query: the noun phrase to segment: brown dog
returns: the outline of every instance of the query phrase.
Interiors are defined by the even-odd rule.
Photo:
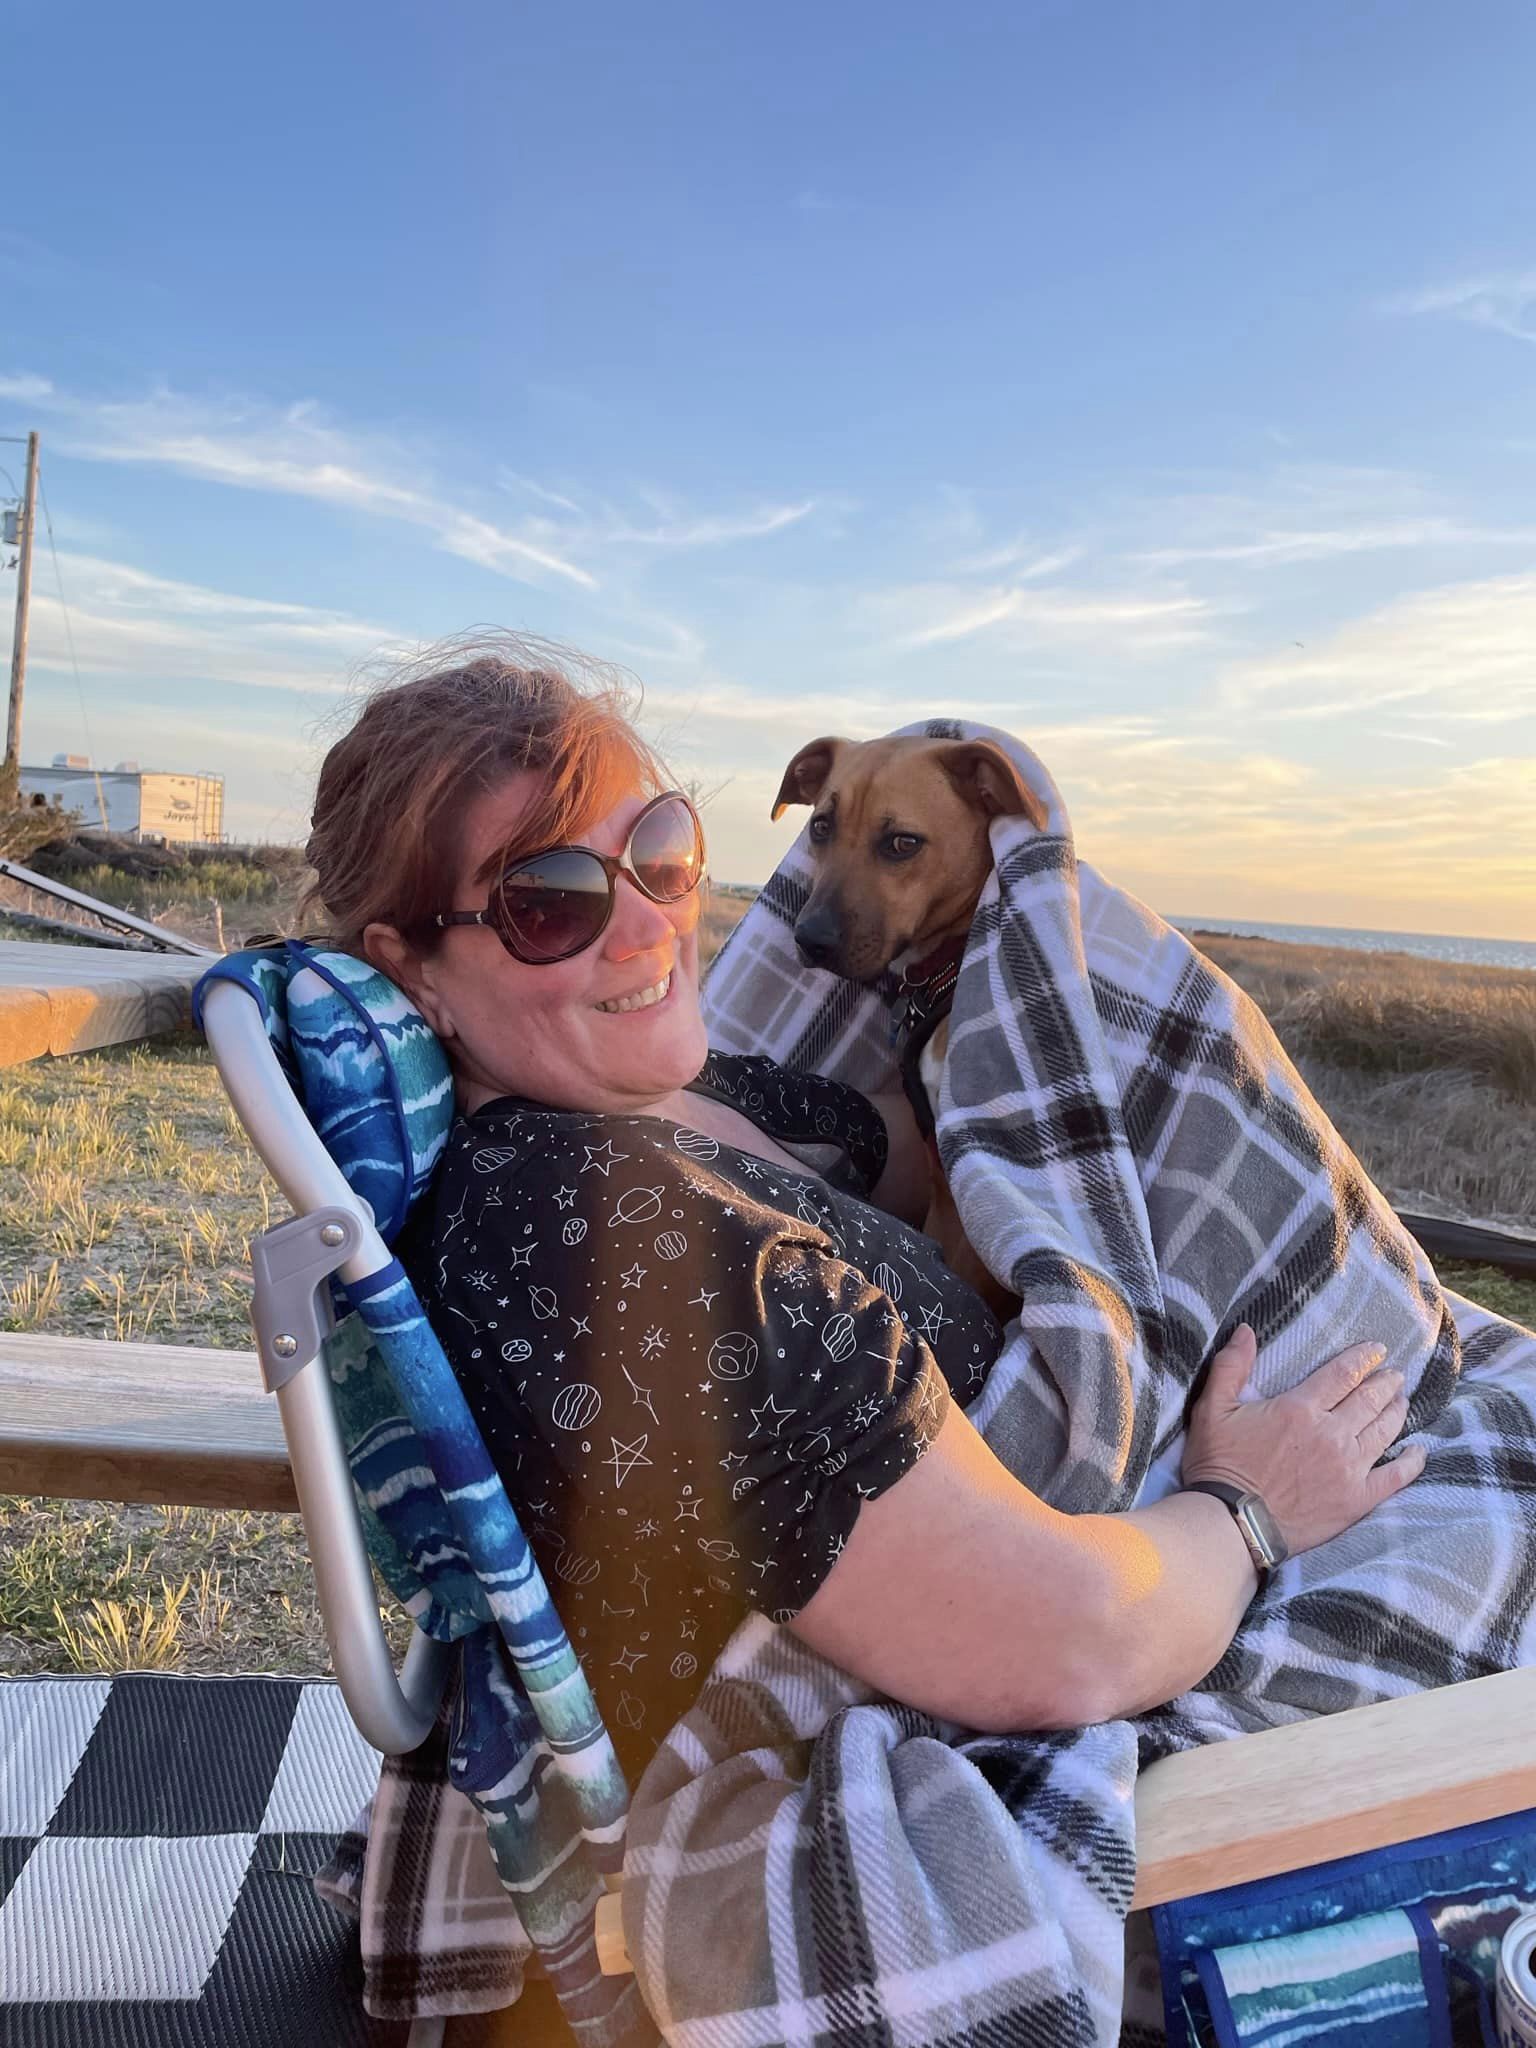
[[[993,816],[1022,815],[1042,831],[1047,824],[1044,808],[1003,751],[989,742],[891,738],[864,743],[824,737],[799,750],[785,772],[772,815],[800,802],[813,806],[809,835],[816,870],[814,884],[794,927],[797,949],[806,963],[861,982],[875,981],[893,966],[903,975],[906,998],[898,1019],[904,1029],[919,1020],[903,1053],[903,1073],[928,1145],[932,1185],[925,1230],[941,1244],[948,1262],[1004,1318],[1018,1307],[969,1247],[940,1163],[932,1128],[947,1037],[947,1000],[992,857],[988,829]]]

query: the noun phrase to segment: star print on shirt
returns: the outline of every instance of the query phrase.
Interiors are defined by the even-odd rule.
[[[583,1173],[591,1169],[597,1169],[606,1180],[613,1166],[623,1160],[629,1159],[633,1155],[616,1151],[611,1140],[607,1138],[601,1146],[584,1145],[586,1157],[583,1165],[578,1171]]]
[[[794,1303],[787,1306],[786,1311],[786,1319],[792,1327],[799,1328],[809,1327],[810,1317],[803,1305],[798,1303]]]
[[[642,1284],[648,1269],[641,1267],[637,1262],[620,1276],[622,1285],[628,1290],[638,1290]]]
[[[590,1319],[584,1318],[573,1318],[573,1336],[591,1335]]]
[[[626,1645],[619,1655],[613,1659],[610,1668],[619,1668],[631,1674],[636,1667],[649,1653],[644,1651],[633,1651]]]
[[[695,1297],[690,1298],[688,1305],[701,1305],[708,1310],[718,1295],[720,1290],[709,1291],[702,1288]]]
[[[767,1400],[759,1406],[750,1410],[753,1420],[753,1435],[760,1431],[778,1437],[783,1420],[789,1418],[795,1411],[789,1406],[780,1408],[771,1392]]]
[[[691,1499],[678,1500],[675,1520],[691,1519],[698,1520],[703,1503],[700,1497],[696,1496]]]
[[[945,1314],[940,1304],[935,1302],[924,1306],[918,1325],[918,1333],[930,1344],[936,1340],[941,1332],[953,1319]]]
[[[625,1479],[638,1467],[650,1466],[653,1462],[645,1453],[649,1438],[648,1431],[631,1443],[623,1443],[615,1437],[610,1437],[613,1449],[610,1457],[603,1462],[614,1464],[615,1488],[621,1487]]]
[[[522,1247],[507,1247],[508,1271],[530,1266],[533,1254],[538,1247],[536,1242]]]
[[[577,1190],[570,1187],[563,1186],[554,1192],[553,1199],[558,1210],[566,1211],[572,1208],[576,1199]]]

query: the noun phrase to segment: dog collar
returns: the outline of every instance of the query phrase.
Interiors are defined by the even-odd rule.
[[[933,1033],[950,1012],[965,948],[965,938],[948,940],[905,971],[897,988],[892,1017],[892,1043],[896,1050],[902,1082],[923,1139],[934,1137],[935,1119],[920,1072],[921,1055]]]
[[[929,954],[903,971],[902,984],[904,989],[927,988],[943,981],[952,992],[964,954],[966,942],[965,935],[945,940]]]

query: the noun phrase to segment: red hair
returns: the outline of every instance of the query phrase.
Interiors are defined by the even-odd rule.
[[[459,823],[469,802],[510,774],[533,770],[541,779],[495,867],[578,835],[631,790],[649,794],[667,786],[662,765],[631,722],[632,681],[622,673],[547,642],[500,635],[440,644],[375,688],[349,730],[330,748],[321,767],[306,852],[317,877],[305,908],[323,907],[336,945],[360,954],[365,927],[379,921],[431,944],[427,919],[446,906],[457,864]]]

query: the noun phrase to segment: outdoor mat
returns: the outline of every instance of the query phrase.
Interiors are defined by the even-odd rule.
[[[282,1679],[194,1678],[147,1674],[96,1678],[20,1678],[0,1681],[0,2048],[333,2048],[397,2048],[407,2028],[368,2020],[362,2009],[356,1930],[317,1896],[311,1878],[373,1790],[380,1760],[354,1731],[335,1685]]]

